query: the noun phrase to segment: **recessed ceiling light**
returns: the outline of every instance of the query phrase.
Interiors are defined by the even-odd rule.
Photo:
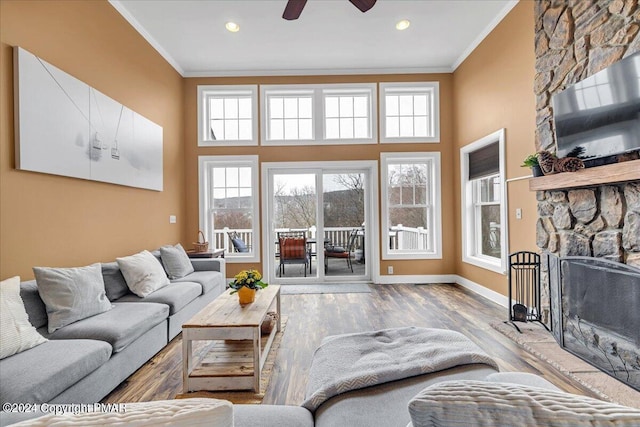
[[[240,26],[239,25],[235,23],[230,21],[225,24],[226,29],[231,32],[238,32],[240,28]]]
[[[407,29],[410,25],[410,21],[405,19],[402,20],[398,22],[397,21],[396,28],[398,30],[403,30]]]

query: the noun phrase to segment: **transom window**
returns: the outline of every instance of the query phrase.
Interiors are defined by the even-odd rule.
[[[331,84],[323,85],[261,86],[262,109],[261,113],[263,118],[262,145],[316,144],[375,143],[375,117],[373,105],[376,91],[376,84]]]
[[[380,83],[382,95],[380,108],[382,119],[381,126],[382,133],[381,142],[439,142],[439,100],[438,93],[439,86],[437,82],[421,83]]]
[[[384,245],[383,259],[400,259],[441,258],[441,225],[440,188],[440,153],[382,153],[383,194],[382,201],[383,223],[387,226],[388,243]]]
[[[250,140],[252,119],[251,114],[251,98],[245,97],[209,97],[211,117],[209,128],[211,140],[226,140],[230,141],[237,140]]]
[[[461,153],[462,192],[463,252],[463,261],[481,267],[501,273],[506,271],[506,256],[508,252],[506,236],[507,232],[504,175],[504,128],[462,148]]]
[[[370,137],[370,117],[371,113],[370,102],[370,96],[364,95],[330,95],[326,94],[324,99],[325,103],[325,139],[365,139]]]
[[[269,96],[268,121],[268,136],[270,140],[309,140],[313,139],[313,100],[312,96]]]
[[[199,146],[218,145],[257,145],[257,86],[198,86],[198,110]]]

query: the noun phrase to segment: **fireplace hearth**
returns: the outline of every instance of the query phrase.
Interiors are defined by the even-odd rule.
[[[565,349],[612,376],[640,391],[640,269],[616,262],[588,257],[558,257],[552,254],[545,254],[548,258],[551,307],[551,321],[553,334],[557,342]]]

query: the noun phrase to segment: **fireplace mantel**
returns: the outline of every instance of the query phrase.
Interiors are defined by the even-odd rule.
[[[550,175],[529,179],[529,190],[534,191],[564,189],[593,186],[631,181],[640,180],[640,160],[635,160],[585,169],[575,172],[569,172]]]

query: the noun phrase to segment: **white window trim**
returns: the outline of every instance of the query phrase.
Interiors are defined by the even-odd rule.
[[[506,182],[505,175],[506,171],[505,164],[505,129],[503,128],[497,131],[461,148],[460,152],[461,174],[461,185],[462,257],[462,261],[482,268],[502,274],[507,274],[508,244],[508,207]],[[499,150],[499,169],[501,184],[500,198],[501,202],[500,217],[501,224],[500,229],[501,258],[499,259],[476,253],[477,249],[475,245],[477,239],[473,199],[473,186],[468,178],[469,168],[469,154],[483,147],[498,142]]]
[[[258,124],[259,120],[258,113],[258,85],[197,85],[197,92],[198,142],[198,147],[217,146],[253,146],[258,145]],[[249,140],[209,140],[208,123],[210,117],[208,103],[204,102],[209,95],[226,95],[231,96],[238,95],[238,92],[250,93],[252,101],[252,138]]]
[[[377,144],[377,85],[373,83],[340,83],[338,84],[311,84],[289,85],[260,85],[260,125],[261,145],[266,146],[313,145],[339,145],[362,144]],[[269,95],[289,94],[293,95],[297,93],[301,95],[311,92],[312,100],[312,114],[313,138],[308,140],[269,140],[267,136],[269,123],[268,104]],[[350,95],[359,94],[369,94],[370,133],[370,138],[350,139],[325,139],[325,93]]]
[[[442,259],[442,214],[441,191],[441,156],[440,152],[404,152],[402,153],[381,153],[381,207],[382,217],[381,221],[384,241],[382,245],[382,259],[386,260],[403,259]],[[433,207],[432,211],[433,221],[432,227],[429,231],[433,236],[433,250],[429,252],[426,251],[414,252],[403,251],[403,252],[390,251],[388,241],[386,230],[389,223],[388,202],[389,198],[388,189],[388,165],[390,161],[394,163],[401,161],[405,161],[415,163],[421,160],[434,162],[432,163],[430,182],[434,184],[430,190],[431,198],[430,202]]]
[[[380,121],[380,143],[440,143],[440,114],[439,91],[439,82],[435,82],[418,82],[396,83],[391,82],[387,83],[380,83],[380,97],[379,101]],[[432,92],[431,121],[431,125],[434,133],[432,137],[386,137],[386,106],[385,97],[387,89],[410,89],[413,88],[418,88],[427,90]],[[416,92],[407,92],[410,93],[418,93]]]
[[[260,262],[260,231],[259,198],[260,189],[259,184],[259,164],[257,155],[241,155],[237,156],[198,156],[199,170],[199,225],[209,242],[214,242],[213,235],[213,231],[210,227],[210,223],[207,219],[209,215],[210,199],[211,192],[209,188],[210,178],[208,175],[208,169],[212,166],[222,166],[227,167],[232,166],[251,167],[251,180],[253,204],[252,219],[253,217],[252,232],[254,236],[254,243],[249,253],[239,253],[229,252],[225,254],[225,260],[229,263],[239,263]]]

